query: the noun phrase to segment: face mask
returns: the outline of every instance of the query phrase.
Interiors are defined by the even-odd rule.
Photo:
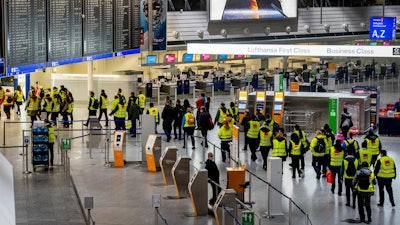
[[[212,161],[214,161],[214,157],[212,157],[208,158]]]

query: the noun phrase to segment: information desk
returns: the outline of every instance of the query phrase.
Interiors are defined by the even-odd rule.
[[[245,184],[245,170],[241,168],[234,168],[228,167],[226,168],[227,172],[227,188],[230,189],[234,189],[236,192],[238,196],[238,199],[243,200],[244,194],[244,187],[240,186],[244,184]]]
[[[208,93],[211,93],[212,91],[213,84],[212,80],[205,80],[203,81],[197,81],[196,88],[204,91]]]
[[[400,135],[400,118],[388,117],[379,117],[379,134],[382,135],[396,136]]]
[[[174,83],[168,82],[170,83],[163,83],[161,86],[161,91],[167,93],[167,95],[172,96],[176,95],[175,94],[175,91],[177,87],[177,83],[176,82]],[[189,94],[193,94],[193,89],[194,89],[196,85],[196,81],[190,81],[189,84]]]

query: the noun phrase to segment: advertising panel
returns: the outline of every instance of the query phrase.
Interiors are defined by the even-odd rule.
[[[148,0],[141,0],[140,7],[140,22],[142,37],[141,44],[141,51],[166,51],[167,37],[166,29],[167,21],[167,5],[166,0]],[[151,5],[152,10],[148,10],[150,5]],[[150,29],[153,32],[148,33]],[[148,48],[151,46],[152,49]],[[148,17],[151,16],[151,18]]]

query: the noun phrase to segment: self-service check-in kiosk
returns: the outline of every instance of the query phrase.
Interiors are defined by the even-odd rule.
[[[273,106],[272,113],[272,119],[276,121],[279,125],[282,125],[282,119],[284,111],[284,92],[274,92]]]
[[[189,181],[189,163],[191,159],[189,157],[179,156],[172,169],[172,174],[174,182],[175,187],[177,192],[177,198],[182,198],[189,197],[188,185]]]
[[[240,124],[245,115],[244,113],[247,108],[248,108],[247,103],[248,105],[248,93],[247,91],[239,90],[237,92],[237,103],[239,115],[239,124]]]
[[[242,201],[244,200],[244,194],[245,190],[244,185],[246,183],[245,178],[245,169],[237,167],[238,168],[228,167],[226,168],[227,174],[227,188],[229,189],[233,189],[235,190],[237,194],[237,198]]]
[[[125,149],[124,143],[125,145],[124,131],[115,131],[114,136],[113,149],[114,147],[114,167],[124,167],[124,147]]]
[[[225,189],[220,192],[214,205],[213,206],[213,211],[217,225],[230,224],[234,224],[234,218],[226,213],[225,210],[229,210],[232,215],[237,215],[237,204],[235,198],[236,198],[236,194],[235,190],[231,189]]]
[[[147,140],[145,147],[146,154],[146,158],[148,169],[148,171],[153,172],[159,171],[161,170],[159,160],[161,156],[161,136],[153,135],[155,134],[149,134]]]
[[[173,185],[174,183],[172,175],[172,169],[176,161],[177,157],[177,151],[178,151],[177,147],[173,146],[167,146],[164,151],[159,160],[160,162],[161,169],[164,180],[164,184],[167,185]]]
[[[262,114],[265,115],[266,109],[266,92],[264,91],[257,91],[256,94],[256,98],[254,110],[254,115],[256,115],[256,110],[259,109]]]
[[[205,169],[196,169],[190,181],[189,180],[188,188],[190,196],[194,210],[194,216],[202,216],[207,215],[208,211],[208,171]]]

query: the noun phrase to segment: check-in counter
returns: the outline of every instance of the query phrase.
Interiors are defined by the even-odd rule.
[[[202,81],[197,81],[196,88],[204,91],[208,93],[211,93],[212,92],[212,88],[214,84],[213,84],[212,80],[204,80]]]
[[[176,82],[166,82],[168,83],[163,83],[160,88],[161,92],[167,93],[167,95],[172,96],[176,95],[175,94],[175,90],[179,87],[178,86]],[[194,89],[196,85],[196,81],[189,81],[189,94],[193,94],[193,89]],[[182,86],[183,84],[185,82],[182,82]],[[183,86],[182,87],[183,89]]]
[[[158,94],[159,88],[154,84],[153,83],[152,92],[152,96],[153,98],[158,96]],[[145,94],[146,92],[146,87],[145,85],[142,85],[138,86],[138,91],[143,91],[141,92]]]
[[[237,77],[233,77],[235,78],[231,78],[231,80],[232,86],[239,87],[247,86],[244,84],[246,84],[246,80],[245,78]]]
[[[302,83],[300,84],[299,85],[299,91],[302,92],[311,92],[311,84],[309,83]]]

